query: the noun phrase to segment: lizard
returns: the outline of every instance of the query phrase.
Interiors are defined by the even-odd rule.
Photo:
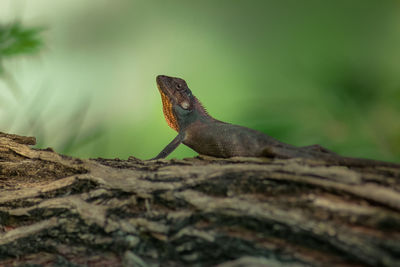
[[[164,158],[172,152],[182,143],[189,147],[200,154],[223,158],[227,158],[236,156],[251,157],[279,157],[284,158],[301,157],[311,157],[310,152],[314,151],[318,153],[334,153],[318,145],[314,145],[305,147],[296,147],[292,145],[281,142],[276,139],[258,131],[245,127],[220,121],[210,116],[202,104],[192,93],[185,80],[176,77],[172,77],[160,75],[155,79],[161,96],[163,107],[163,112],[168,125],[173,129],[179,133],[154,159]]]
[[[242,157],[294,158],[308,158],[321,159],[334,163],[348,165],[367,165],[374,164],[396,166],[400,166],[394,163],[388,163],[367,159],[360,159],[348,157],[343,157],[319,145],[313,145],[300,147],[285,143],[278,140],[259,131],[245,127],[220,121],[210,116],[200,101],[195,97],[184,79],[162,75],[157,75],[156,80],[157,86],[161,96],[164,116],[167,124],[179,134],[156,156],[150,160],[165,158],[172,152],[182,143],[189,147],[200,154],[219,158]]]

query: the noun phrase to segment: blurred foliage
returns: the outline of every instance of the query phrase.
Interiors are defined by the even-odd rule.
[[[37,53],[41,49],[43,45],[43,41],[40,37],[40,33],[44,28],[33,27],[33,28],[24,27],[18,22],[7,24],[8,25],[0,24],[0,73],[5,71],[2,67],[2,60],[7,57],[12,57],[27,54],[33,54]]]
[[[23,27],[20,23],[17,22],[12,24],[6,25],[0,25],[0,54],[2,57],[19,55],[22,54],[32,54],[37,52],[42,48],[43,42],[38,34],[44,29],[40,28],[27,28]]]
[[[21,109],[23,109],[25,122],[21,129],[26,134],[33,133],[38,139],[38,147],[46,146],[46,136],[51,135],[46,130],[44,126],[46,122],[42,113],[47,103],[42,96],[50,93],[43,90],[39,90],[37,95],[32,99],[31,104],[25,103],[23,92],[13,74],[6,70],[3,66],[3,61],[7,59],[12,59],[19,56],[24,56],[38,54],[45,44],[40,34],[41,34],[44,28],[40,27],[25,27],[19,22],[5,25],[0,25],[0,77],[6,84],[15,98],[17,106]],[[73,131],[69,131],[62,139],[58,151],[67,154],[75,150],[79,150],[83,146],[93,141],[101,136],[101,127],[93,127],[88,130],[82,130],[81,127],[87,111],[88,101],[84,101],[81,106],[72,112],[69,119],[66,120],[66,124],[72,127]],[[9,122],[2,125],[3,130],[7,131],[7,128],[11,128],[15,118],[12,114],[6,112],[4,115],[10,118]],[[25,110],[24,106],[28,107]]]
[[[13,94],[17,95],[21,93],[18,84],[14,78],[13,74],[7,72],[5,68],[3,63],[4,59],[9,58],[13,58],[17,56],[24,55],[31,55],[37,53],[43,47],[43,42],[40,37],[40,33],[42,30],[42,28],[27,27],[23,27],[20,22],[15,22],[10,24],[0,24],[0,76],[8,85]]]

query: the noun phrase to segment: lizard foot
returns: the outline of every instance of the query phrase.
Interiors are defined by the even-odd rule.
[[[337,155],[338,154],[334,152],[330,150],[329,150],[318,144],[314,144],[314,145],[305,146],[301,147],[302,149],[314,151],[326,153],[331,154]]]

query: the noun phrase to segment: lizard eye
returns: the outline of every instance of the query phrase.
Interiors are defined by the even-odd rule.
[[[180,84],[178,84],[176,85],[177,89],[181,89],[182,87],[182,85]]]

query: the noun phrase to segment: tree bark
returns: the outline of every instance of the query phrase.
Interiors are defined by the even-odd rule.
[[[77,159],[58,154],[50,149],[42,150],[29,148],[35,142],[35,138],[4,134],[0,134],[0,266],[77,266],[219,266],[223,267],[250,266],[400,266],[400,165],[373,161],[368,164],[337,164],[324,161],[299,158],[293,159],[243,158],[220,159],[202,156],[180,160],[143,161],[133,157],[127,160],[113,159]]]

